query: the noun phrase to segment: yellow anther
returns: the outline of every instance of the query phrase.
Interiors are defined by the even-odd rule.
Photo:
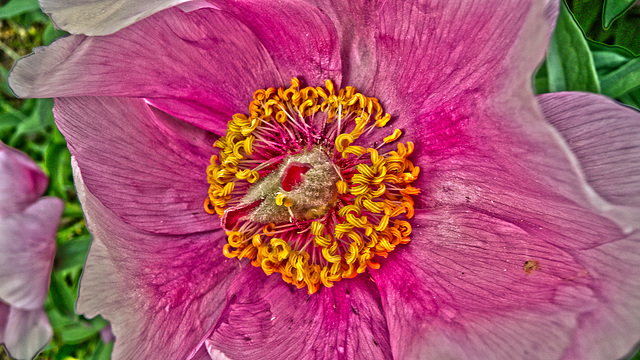
[[[354,141],[354,137],[350,134],[344,134],[344,133],[337,136],[335,141],[336,149],[338,152],[342,152]]]
[[[210,198],[206,198],[204,203],[204,207],[205,211],[209,214],[213,214],[215,213],[215,209],[212,210],[210,207],[211,203],[211,199]]]
[[[345,217],[348,223],[358,228],[364,228],[367,223],[367,218],[366,216],[362,216],[359,218],[355,217],[352,213],[348,213]]]
[[[354,226],[349,223],[340,223],[335,226],[334,233],[335,238],[340,239],[342,238],[342,236],[352,230]]]
[[[324,230],[325,228],[323,223],[317,221],[313,221],[310,227],[312,235],[321,236],[324,234]]]
[[[275,201],[277,206],[283,206],[284,204],[284,200],[286,199],[286,195],[281,193],[279,193],[276,197]]]
[[[363,155],[366,151],[365,147],[359,146],[349,146],[342,151],[342,156],[345,160],[347,158],[349,154],[353,154],[357,156]]]
[[[340,180],[336,182],[336,186],[337,190],[340,194],[346,194],[348,191],[348,186],[346,182],[342,180]]]
[[[258,172],[252,169],[250,177],[246,180],[250,183],[255,183],[260,177]]]
[[[390,217],[389,215],[384,215],[377,226],[375,226],[375,230],[378,231],[383,231],[388,228],[388,224]]]
[[[285,123],[287,120],[287,116],[285,112],[281,110],[276,113],[276,117],[275,118],[278,123]]]
[[[402,131],[398,129],[395,129],[393,133],[393,134],[388,136],[383,139],[384,143],[390,143],[397,140],[401,135],[402,133]]]
[[[338,210],[338,214],[339,216],[344,217],[348,214],[350,213],[354,213],[358,215],[360,215],[361,211],[361,208],[355,205],[351,204],[344,206]]]
[[[365,164],[361,164],[363,163],[357,165],[357,169],[359,173],[363,174],[365,176],[370,179],[374,177],[376,175],[375,174],[372,168]]]
[[[371,178],[362,174],[356,174],[352,177],[351,181],[353,184],[364,185],[368,185],[370,181]]]
[[[382,212],[384,208],[384,204],[381,202],[375,202],[371,200],[367,199],[366,198],[363,202],[363,206],[368,210],[375,213],[380,213]]]
[[[274,235],[275,225],[274,223],[270,223],[266,225],[265,225],[262,230],[263,230],[263,234],[268,236],[272,236]]]
[[[361,195],[366,193],[370,190],[369,186],[365,184],[360,184],[362,185],[352,186],[349,190],[352,195]]]
[[[255,234],[252,238],[252,245],[257,248],[261,245],[263,244],[262,239],[260,234]]]
[[[243,143],[243,147],[247,155],[252,155],[253,151],[252,152],[252,147],[255,137],[253,136],[248,136]]]
[[[386,187],[383,182],[382,184],[379,185],[378,189],[371,191],[371,193],[370,193],[372,197],[379,197],[383,195],[386,191]]]
[[[246,179],[250,177],[252,172],[248,169],[243,170],[239,171],[234,175],[239,179]]]
[[[390,114],[385,114],[382,118],[378,119],[376,115],[376,121],[375,126],[378,127],[384,127],[390,120]]]
[[[326,80],[325,83],[325,87],[329,93],[330,97],[331,96],[335,94],[334,89],[333,82],[332,84],[331,80]]]
[[[224,196],[222,197],[229,195],[233,190],[235,186],[235,184],[234,182],[230,182],[225,185],[220,196]]]
[[[340,255],[330,253],[330,248],[324,247],[321,252],[322,252],[323,257],[329,262],[332,263],[339,263],[342,259]]]
[[[331,245],[331,241],[330,238],[322,236],[315,236],[314,239],[314,243],[319,246],[325,248],[330,246]]]
[[[314,104],[314,100],[310,99],[308,99],[301,104],[298,109],[301,115],[304,116],[305,114],[305,112],[308,107],[312,107]]]

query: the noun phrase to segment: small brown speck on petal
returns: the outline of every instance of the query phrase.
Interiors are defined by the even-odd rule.
[[[525,262],[523,269],[524,272],[528,275],[537,270],[539,270],[540,265],[538,261],[536,260],[529,260]]]

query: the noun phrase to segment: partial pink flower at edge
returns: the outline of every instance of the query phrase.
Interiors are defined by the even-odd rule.
[[[489,3],[389,2],[378,8],[355,2],[282,2],[265,6],[257,2],[241,1],[185,13],[177,9],[165,10],[109,36],[97,38],[77,36],[62,39],[17,63],[9,83],[19,96],[56,96],[56,118],[74,156],[76,181],[93,239],[81,287],[79,310],[90,316],[103,313],[118,338],[113,358],[187,357],[270,358],[483,358],[612,359],[626,355],[640,338],[638,246],[640,167],[638,160],[640,114],[603,97],[573,92],[533,97],[529,79],[544,53],[557,4],[538,2]],[[390,125],[416,144],[413,160],[422,168],[411,241],[380,261],[383,267],[341,282],[310,296],[249,265],[221,256],[225,233],[201,209],[207,188],[202,185],[212,143],[234,113],[244,113],[254,89],[284,85],[295,75],[314,86],[329,78],[341,86],[352,85],[368,96],[376,96],[394,119]]]
[[[48,292],[50,276],[55,250],[56,234],[64,204],[60,199],[52,197],[41,197],[46,189],[48,181],[47,177],[27,155],[0,143],[0,343],[4,344],[9,354],[16,359],[32,359],[51,340],[52,330],[47,316],[43,309],[43,305]]]

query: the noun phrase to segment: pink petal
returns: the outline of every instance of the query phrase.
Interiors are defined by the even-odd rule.
[[[335,32],[329,20],[318,10],[304,3],[290,2],[265,5],[261,2],[221,3],[225,11],[202,8],[186,13],[178,9],[165,10],[107,37],[87,38],[80,36],[61,39],[46,48],[39,48],[31,55],[17,62],[10,76],[10,86],[19,97],[111,96],[144,97],[153,105],[177,117],[220,135],[233,114],[246,111],[254,91],[261,88],[287,85],[293,75],[313,84],[318,84],[328,78],[340,81],[340,62]]]
[[[311,295],[283,282],[277,275],[266,276],[262,269],[247,266],[231,285],[227,294],[227,304],[217,323],[215,331],[206,343],[212,358],[249,359],[270,359],[274,358],[293,359],[385,359],[391,357],[386,323],[379,300],[379,295],[371,279],[364,275],[342,281],[329,288],[322,288],[318,293]]]
[[[336,30],[330,20],[322,10],[301,1],[291,0],[268,2],[257,0],[245,0],[230,2],[225,0],[211,1],[223,11],[228,12],[250,29],[261,42],[275,63],[281,75],[284,84],[273,84],[269,86],[286,85],[294,77],[299,77],[311,86],[323,85],[325,80],[330,79],[339,83],[341,76],[340,50],[338,46]]]
[[[43,309],[25,310],[12,307],[0,303],[0,343],[4,344],[5,348],[11,357],[17,360],[26,360],[34,358],[50,341],[53,333],[47,315]]]
[[[9,80],[12,90],[21,97],[113,96],[145,97],[170,113],[221,135],[232,114],[246,110],[254,90],[283,83],[271,58],[254,34],[242,24],[224,12],[211,9],[202,9],[186,13],[178,9],[167,9],[109,36],[97,37],[72,36],[60,39],[45,48],[37,48],[34,53],[16,62]]]
[[[556,93],[542,95],[538,97],[544,115],[553,126],[558,129],[575,155],[587,181],[600,196],[614,204],[640,207],[640,111],[623,106],[610,99],[595,94],[579,93]]]
[[[106,0],[39,0],[42,11],[49,15],[57,27],[74,34],[97,35],[106,35],[112,33],[162,10],[181,3],[188,2],[188,0],[148,0],[144,1],[126,0],[117,2]]]
[[[417,115],[445,105],[455,109],[457,102],[464,100],[477,103],[481,106],[496,99],[515,101],[524,99],[524,89],[530,89],[530,76],[543,59],[554,21],[553,13],[558,1],[523,0],[517,1],[454,1],[440,0],[427,2],[405,1],[388,1],[383,4],[378,14],[375,50],[377,59],[377,73],[372,75],[376,79],[371,94],[383,99],[382,106],[399,119],[389,125],[396,127],[422,121]],[[529,90],[527,96],[533,96]]]
[[[639,296],[637,289],[640,269],[630,267],[639,260],[637,240],[624,240],[628,254],[615,245],[608,244],[596,248],[584,249],[573,247],[575,232],[586,225],[595,237],[600,236],[608,242],[626,238],[612,222],[608,226],[580,224],[558,219],[565,230],[560,233],[540,227],[537,232],[517,221],[504,220],[489,213],[484,214],[461,207],[444,206],[438,209],[419,212],[414,219],[412,242],[407,246],[392,253],[379,270],[371,272],[382,294],[394,356],[400,358],[479,358],[506,359],[534,357],[549,359],[600,359],[619,358],[632,348],[640,328],[640,319],[637,312]],[[626,320],[612,321],[603,314],[627,315]],[[599,349],[601,356],[588,350]],[[618,338],[614,344],[609,344],[610,338]],[[584,347],[586,338],[593,343]]]
[[[55,251],[57,229],[64,204],[59,198],[46,197],[37,201],[21,212],[5,217],[0,217],[0,299],[10,305],[24,309],[37,309],[42,307],[48,292],[50,277]]]
[[[0,142],[0,174],[4,174],[0,178],[0,217],[7,216],[14,213],[21,212],[40,197],[46,189],[48,184],[48,180],[46,176],[42,171],[27,155]]]
[[[186,234],[219,228],[219,222],[204,211],[203,204],[207,197],[206,170],[212,151],[212,145],[215,140],[211,134],[165,114],[148,106],[142,99],[111,98],[56,98],[54,110],[58,125],[68,141],[71,151],[83,171],[84,181],[91,192],[100,198],[101,202],[126,222],[145,231],[170,234]]]
[[[81,282],[77,311],[89,317],[101,314],[110,321],[116,339],[113,359],[182,359],[198,351],[208,330],[213,326],[224,306],[224,291],[241,267],[236,260],[228,259],[221,253],[225,235],[222,231],[204,232],[182,236],[158,235],[139,230],[123,222],[103,205],[84,185],[77,164],[73,160],[74,174],[79,196],[93,239]]]
[[[373,4],[367,0],[311,0],[307,2],[315,5],[332,20],[338,34],[342,64],[342,87],[353,86],[361,91],[365,90],[364,95],[372,96],[365,91],[370,88],[377,76],[376,42],[375,37],[377,27],[378,11],[379,6]]]

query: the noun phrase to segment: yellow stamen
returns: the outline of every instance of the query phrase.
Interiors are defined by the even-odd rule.
[[[250,259],[252,264],[262,268],[266,274],[280,273],[283,280],[299,288],[307,287],[308,293],[314,293],[322,286],[331,287],[338,280],[354,277],[368,269],[379,269],[380,263],[371,260],[376,256],[384,257],[397,246],[410,242],[411,224],[402,218],[410,219],[414,214],[414,202],[412,197],[421,191],[410,184],[419,176],[420,169],[407,159],[414,152],[414,143],[397,143],[397,150],[380,153],[375,149],[358,145],[361,136],[387,125],[392,117],[385,113],[379,101],[361,94],[352,86],[337,90],[331,80],[327,80],[324,87],[300,87],[300,80],[293,78],[289,88],[268,88],[255,91],[249,109],[249,115],[237,114],[228,122],[227,134],[213,144],[219,153],[212,156],[206,173],[209,184],[208,196],[204,202],[204,211],[222,216],[227,208],[240,204],[243,197],[260,178],[260,173],[269,174],[277,163],[270,163],[274,149],[291,143],[275,144],[279,140],[271,134],[299,134],[314,119],[323,119],[325,128],[333,130],[320,134],[323,140],[309,145],[297,137],[290,142],[301,142],[299,149],[318,146],[327,154],[335,155],[333,166],[340,180],[335,182],[335,195],[328,203],[303,209],[300,213],[312,215],[304,219],[295,219],[293,208],[304,206],[304,200],[291,200],[295,193],[282,191],[275,196],[276,205],[286,207],[290,215],[289,221],[264,224],[254,223],[250,215],[227,234],[227,243],[223,248],[224,256]],[[393,143],[401,137],[403,131],[395,128],[392,134],[381,139],[383,143]]]

